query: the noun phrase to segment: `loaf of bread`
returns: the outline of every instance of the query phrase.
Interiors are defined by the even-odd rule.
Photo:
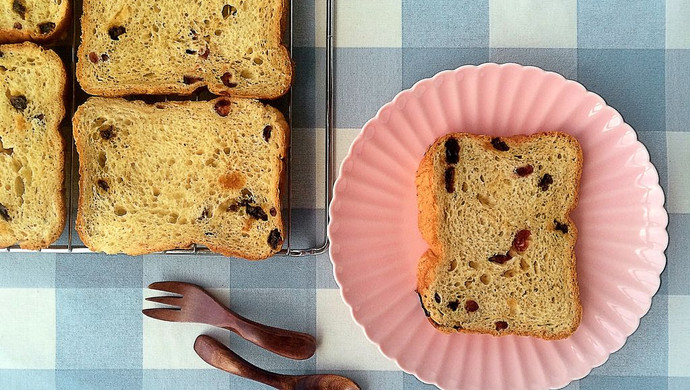
[[[0,4],[0,43],[27,41],[43,42],[54,38],[68,26],[70,18],[70,0],[3,0]]]
[[[268,257],[280,250],[284,238],[279,191],[287,145],[288,125],[278,110],[254,100],[221,98],[211,101],[158,103],[153,105],[110,98],[91,98],[79,107],[73,119],[74,135],[79,156],[80,176],[79,204],[76,227],[83,242],[92,250],[136,255],[177,248],[185,248],[194,243],[206,246],[215,252],[254,260]]]
[[[288,51],[281,43],[282,25],[287,14],[285,0],[239,0],[232,2],[221,0],[133,2],[126,0],[83,0],[82,41],[78,51],[77,76],[82,88],[90,94],[110,97],[137,94],[171,94],[188,95],[206,85],[213,94],[268,99],[279,97],[290,89],[293,68]]]
[[[65,69],[59,57],[53,52],[28,42],[20,44],[0,45],[0,79],[4,90],[0,104],[0,191],[0,247],[4,248],[18,243],[22,248],[35,250],[45,248],[59,238],[65,222],[65,207],[63,185],[64,145],[58,128],[65,115],[64,96],[67,79]]]
[[[551,132],[532,135],[496,138],[462,133],[449,134],[437,140],[428,150],[420,164],[416,180],[419,210],[419,228],[430,248],[419,260],[417,289],[424,310],[431,323],[444,332],[473,332],[500,335],[510,334],[533,336],[546,339],[566,338],[578,328],[581,317],[574,248],[578,230],[569,215],[577,204],[582,162],[582,152],[576,139],[564,133]]]

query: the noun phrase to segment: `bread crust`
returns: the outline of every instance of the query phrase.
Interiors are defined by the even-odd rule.
[[[55,21],[56,25],[55,29],[48,34],[41,34],[33,29],[24,29],[20,30],[12,28],[10,29],[6,29],[0,28],[0,43],[17,43],[27,41],[39,43],[44,43],[52,41],[58,38],[68,27],[72,18],[71,17],[72,5],[70,0],[63,0],[65,5],[61,10],[58,20]]]
[[[285,59],[279,64],[286,77],[285,87],[272,93],[258,94],[244,93],[228,87],[218,82],[210,82],[206,80],[187,85],[179,83],[165,85],[149,86],[141,84],[137,85],[120,85],[103,86],[97,83],[92,83],[88,75],[88,63],[84,60],[86,56],[84,44],[84,31],[91,30],[97,27],[91,24],[86,16],[86,12],[81,16],[82,30],[81,43],[78,50],[76,69],[76,76],[83,90],[92,95],[108,97],[121,97],[131,95],[171,95],[189,96],[202,87],[207,87],[211,93],[221,96],[240,98],[265,99],[277,99],[289,91],[293,83],[294,73],[294,64],[287,49],[282,43],[286,12],[289,0],[283,0],[280,4],[279,13],[280,17],[274,18],[274,22],[277,27],[277,33],[270,38],[278,44],[277,50],[281,52],[279,57]],[[83,0],[83,9],[87,10],[92,0]]]
[[[213,252],[230,257],[239,257],[249,260],[263,260],[277,253],[282,245],[282,240],[276,251],[270,248],[258,256],[248,252],[237,251],[231,248],[220,245],[215,245],[212,241],[203,239],[199,240],[192,239],[181,241],[174,241],[137,244],[133,247],[130,243],[121,253],[134,256],[148,254],[168,250],[189,248],[194,244],[206,246]],[[79,126],[84,112],[81,106],[75,113],[73,120],[73,129],[75,142],[80,161],[79,168],[80,177],[79,182],[78,212],[75,227],[83,243],[94,252],[100,252],[104,250],[89,235],[83,213],[86,195],[85,190],[87,184],[85,181],[87,164],[82,161],[86,149],[83,138],[79,135]],[[281,131],[274,133],[284,135],[280,138],[279,149],[286,151],[290,132],[289,127],[281,112],[274,107],[261,103],[269,112],[276,114],[278,119],[276,124]],[[122,103],[134,103],[143,106],[151,106],[141,101],[131,102],[121,98],[90,98],[89,100],[103,99],[110,100],[115,104]],[[280,189],[277,185],[271,192],[273,204],[280,205]],[[217,101],[234,101],[238,98],[220,97],[208,102],[208,109],[212,109]],[[187,106],[193,103],[189,101],[178,101],[176,102],[155,103],[162,106],[181,105]],[[277,213],[276,218],[277,225],[281,227],[284,233],[284,224],[281,213]],[[281,178],[285,173],[285,164],[281,162],[278,167],[280,171]],[[105,252],[111,254],[116,252]]]
[[[421,235],[429,245],[429,249],[421,257],[418,265],[417,282],[417,293],[421,295],[428,290],[434,280],[435,270],[444,256],[443,247],[438,237],[442,210],[438,204],[433,185],[434,173],[433,159],[434,155],[432,151],[451,137],[459,138],[466,137],[489,143],[493,137],[466,133],[450,133],[436,140],[428,149],[420,163],[416,176],[416,182],[419,212],[418,217],[418,223]],[[445,333],[487,333],[496,336],[512,335],[531,336],[549,340],[568,338],[579,326],[582,316],[582,311],[577,280],[577,274],[575,252],[575,245],[578,231],[570,215],[577,205],[579,200],[579,184],[566,211],[566,223],[573,232],[572,236],[568,236],[571,243],[569,269],[574,289],[575,310],[574,319],[570,328],[560,333],[553,334],[548,332],[525,332],[510,328],[499,332],[495,330],[479,331],[462,328],[458,329],[436,323],[432,318],[427,315],[429,322],[436,328]],[[541,136],[554,136],[567,140],[577,151],[579,155],[576,173],[576,181],[580,182],[583,165],[583,157],[582,150],[577,140],[570,134],[554,131],[528,135],[519,135],[500,138],[511,140],[511,144],[518,145],[531,141]],[[422,300],[422,307],[428,314]]]
[[[29,52],[38,50],[50,60],[56,67],[58,74],[54,76],[60,79],[60,90],[58,91],[59,97],[55,103],[57,105],[59,120],[56,125],[47,129],[47,131],[53,132],[59,142],[57,158],[59,169],[55,173],[59,179],[59,183],[58,190],[54,197],[54,206],[58,211],[56,220],[50,231],[46,233],[44,239],[40,240],[33,240],[19,241],[20,248],[28,250],[37,250],[47,248],[60,237],[65,225],[66,206],[64,192],[64,160],[65,142],[60,132],[60,125],[64,119],[66,111],[65,105],[67,77],[66,70],[62,61],[56,53],[51,50],[43,48],[31,42],[0,45],[0,51],[13,52]],[[13,245],[18,242],[12,238],[0,237],[0,247],[5,248]]]

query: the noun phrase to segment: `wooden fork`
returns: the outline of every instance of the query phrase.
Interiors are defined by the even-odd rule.
[[[316,347],[315,339],[312,335],[272,327],[249,320],[241,316],[224,306],[202,288],[191,283],[169,281],[152,283],[148,287],[152,289],[177,294],[181,296],[166,296],[145,298],[146,300],[172,306],[174,307],[146,309],[142,310],[143,314],[152,318],[166,321],[202,323],[230,330],[247,340],[269,351],[288,358],[301,360],[309,358],[315,353]]]

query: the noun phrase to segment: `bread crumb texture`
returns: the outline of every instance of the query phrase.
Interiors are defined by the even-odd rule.
[[[267,99],[280,97],[290,88],[293,68],[287,49],[281,43],[283,23],[286,17],[286,5],[284,0],[214,0],[174,1],[84,0],[84,12],[82,18],[82,41],[78,51],[77,76],[83,89],[92,95],[121,96],[132,94],[191,94],[198,88],[206,86],[214,94]]]
[[[70,4],[69,0],[2,0],[0,4],[0,42],[4,43],[26,41],[45,41],[53,38],[63,30],[69,22]]]
[[[284,238],[279,191],[289,127],[278,110],[254,100],[221,98],[208,102],[172,102],[149,105],[139,101],[131,102],[121,99],[91,98],[78,109],[73,121],[80,166],[80,187],[77,229],[83,241],[91,250],[135,255],[176,248],[185,248],[194,243],[205,245],[215,252],[252,259],[264,259],[280,250]]]
[[[18,243],[23,249],[39,249],[47,247],[59,237],[64,226],[65,217],[63,187],[63,141],[59,133],[59,126],[65,114],[64,99],[66,75],[62,62],[54,52],[43,49],[32,43],[0,45],[0,76],[2,91],[0,98],[0,247],[7,247]]]
[[[533,135],[497,138],[460,133],[450,134],[439,139],[428,150],[420,165],[417,175],[420,231],[430,247],[420,260],[418,271],[418,291],[424,309],[433,325],[445,332],[476,332],[497,335],[516,334],[551,339],[565,338],[575,331],[581,319],[574,250],[578,231],[569,215],[577,203],[582,163],[582,153],[578,142],[571,136],[557,131]]]

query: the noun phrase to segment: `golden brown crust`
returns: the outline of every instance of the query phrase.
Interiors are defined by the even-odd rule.
[[[261,255],[254,255],[250,253],[237,251],[231,248],[218,245],[210,241],[202,239],[203,240],[193,240],[169,242],[159,242],[146,245],[137,244],[136,248],[128,247],[123,253],[133,256],[149,254],[169,250],[190,248],[194,244],[205,246],[215,253],[230,257],[239,257],[249,260],[263,260],[277,253],[280,249],[275,250],[271,248]],[[290,129],[281,112],[270,105],[262,104],[266,109],[276,115],[278,119],[276,124],[282,131],[273,133],[283,135],[279,144],[280,150],[287,151]],[[86,229],[83,213],[78,211],[75,227],[83,243],[95,253],[104,250],[93,242]],[[82,138],[77,131],[83,114],[83,110],[77,109],[72,120],[73,126],[73,136],[78,154],[81,159],[85,152],[85,148]],[[83,203],[85,198],[86,178],[86,164],[79,163],[79,187],[78,210],[83,210]],[[280,189],[277,185],[272,194],[273,204],[280,205]],[[217,101],[224,100],[234,101],[238,98],[220,97],[208,102],[211,110]],[[157,105],[190,105],[189,101],[173,102],[157,103]],[[277,213],[277,225],[283,227],[280,232],[284,234],[284,225],[281,213]],[[286,167],[282,160],[279,165],[281,177]],[[123,98],[112,99],[117,102],[129,102]]]
[[[72,5],[70,0],[64,0],[65,5],[62,9],[62,13],[55,22],[56,26],[54,30],[48,34],[41,34],[34,29],[28,29],[24,28],[20,30],[12,28],[10,29],[4,29],[0,28],[0,43],[17,43],[25,41],[30,41],[39,43],[43,43],[55,40],[67,29],[71,21],[71,15]]]
[[[87,57],[83,43],[79,45],[78,50],[76,69],[76,76],[83,90],[92,95],[108,97],[119,97],[131,95],[174,95],[187,96],[191,95],[200,88],[205,87],[212,93],[221,96],[240,98],[263,99],[277,99],[289,91],[293,83],[294,73],[294,63],[287,48],[282,44],[284,19],[288,8],[288,0],[283,0],[280,6],[279,13],[281,17],[275,18],[275,22],[279,26],[277,34],[273,37],[279,44],[277,49],[282,52],[281,58],[285,58],[281,68],[285,73],[287,77],[284,89],[273,93],[258,95],[239,92],[220,83],[202,81],[189,85],[181,84],[153,86],[138,85],[102,87],[97,84],[90,84],[91,79],[87,75],[86,63],[83,59]],[[83,13],[81,18],[82,28],[81,42],[85,39],[83,31],[94,28]],[[85,10],[91,0],[83,0]]]
[[[443,256],[443,247],[438,237],[438,229],[442,211],[437,202],[433,182],[434,176],[433,155],[432,151],[451,137],[466,137],[481,140],[488,144],[493,137],[466,133],[451,133],[437,139],[428,149],[420,163],[416,176],[416,182],[419,212],[418,217],[419,230],[429,247],[419,260],[417,278],[417,293],[424,293],[434,281],[435,271]],[[569,268],[572,279],[576,313],[571,328],[563,332],[554,334],[546,332],[528,332],[512,329],[499,332],[495,330],[489,329],[485,332],[481,332],[462,328],[445,327],[428,318],[430,323],[439,330],[445,333],[486,333],[498,336],[510,335],[533,336],[548,340],[553,340],[567,338],[578,328],[582,317],[582,309],[577,278],[575,251],[575,242],[577,238],[577,228],[570,215],[577,205],[579,198],[579,183],[571,203],[565,214],[567,218],[567,224],[572,231],[571,247]],[[583,165],[583,153],[578,141],[571,135],[560,132],[553,131],[539,133],[531,135],[518,135],[502,138],[511,140],[511,145],[520,144],[531,141],[536,137],[545,136],[556,136],[566,140],[577,150],[579,155],[576,174],[576,182],[580,183]]]
[[[60,169],[55,173],[58,175],[60,185],[54,199],[56,210],[58,210],[56,222],[51,231],[47,232],[43,240],[37,241],[19,241],[20,248],[28,250],[37,250],[47,248],[60,237],[65,225],[65,219],[66,209],[64,193],[64,160],[65,142],[60,133],[60,125],[66,113],[65,104],[66,93],[67,75],[63,62],[56,53],[51,50],[43,48],[31,42],[25,42],[21,43],[9,44],[0,46],[0,51],[13,52],[18,52],[40,50],[51,61],[52,61],[58,70],[58,74],[53,76],[61,80],[59,95],[61,98],[56,101],[59,119],[56,126],[47,130],[57,135],[56,139],[60,141],[58,159]],[[0,248],[5,248],[13,245],[17,243],[15,239],[5,240],[0,241]]]

